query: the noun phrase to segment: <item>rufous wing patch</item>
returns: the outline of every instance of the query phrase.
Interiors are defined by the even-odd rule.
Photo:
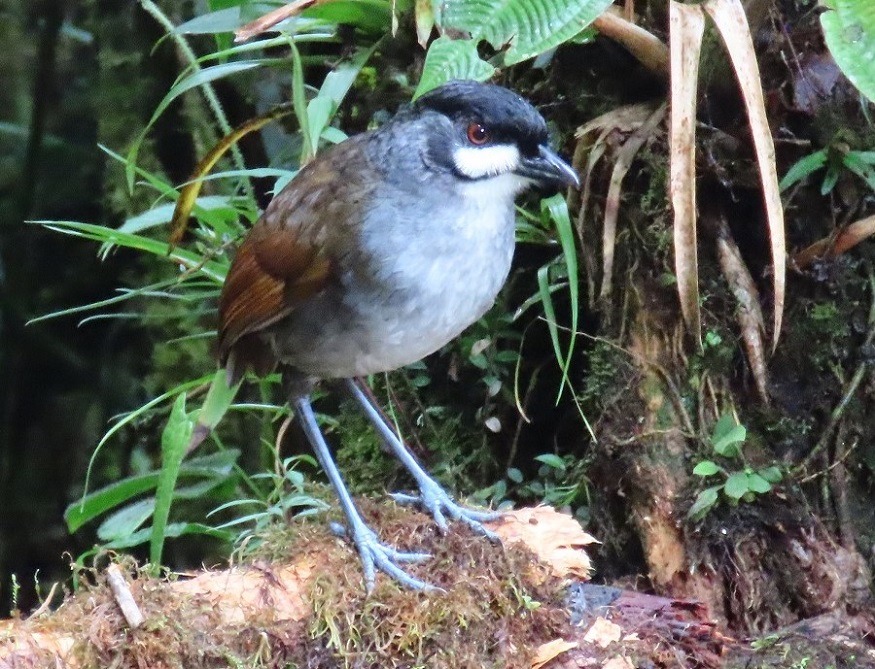
[[[241,246],[230,268],[220,299],[219,358],[224,363],[231,348],[245,335],[261,330],[287,315],[298,305],[323,289],[329,278],[331,262],[311,244],[301,243],[299,235],[290,230],[257,224]]]

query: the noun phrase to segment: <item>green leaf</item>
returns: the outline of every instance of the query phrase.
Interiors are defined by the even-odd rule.
[[[763,477],[757,473],[748,474],[747,481],[747,485],[749,490],[755,493],[761,494],[770,492],[772,488],[771,483]]]
[[[413,99],[451,80],[458,79],[470,79],[480,81],[484,81],[492,77],[496,70],[493,66],[481,59],[477,53],[477,40],[453,40],[443,35],[434,41],[427,52],[422,74],[419,84],[414,94]]]
[[[780,190],[786,190],[796,183],[809,176],[816,171],[824,167],[827,161],[827,149],[822,149],[804,157],[792,165],[781,181],[779,185]]]
[[[767,481],[771,483],[777,483],[781,481],[783,477],[781,470],[776,466],[772,466],[761,469],[756,472]]]
[[[196,70],[193,74],[184,77],[177,81],[165,95],[155,109],[149,121],[133,143],[128,153],[125,167],[129,190],[133,190],[136,164],[138,153],[142,143],[154,124],[173,101],[182,94],[193,89],[216,80],[259,67],[263,65],[283,61],[275,59],[258,59],[225,63]]]
[[[566,463],[562,458],[554,454],[542,454],[535,457],[534,459],[554,469],[561,471],[566,471]]]
[[[133,234],[155,227],[165,225],[170,222],[176,203],[166,203],[128,219],[117,229],[123,232]],[[206,211],[219,210],[227,210],[236,211],[232,204],[232,197],[216,195],[212,196],[203,196],[196,199],[196,205]]]
[[[197,268],[197,271],[221,284],[228,269],[227,264],[211,261],[205,262],[201,254],[176,247],[168,254],[168,244],[165,242],[103,226],[69,221],[59,221],[39,220],[31,222],[54,231],[89,240],[96,241],[112,246],[120,246],[146,252],[174,263],[179,263],[191,268]]]
[[[485,39],[498,51],[509,45],[502,58],[502,65],[509,65],[526,60],[557,46],[577,35],[611,5],[611,0],[452,0],[433,0],[433,7],[437,23],[443,31],[450,29],[469,33],[475,42]]]
[[[519,484],[523,482],[524,478],[522,472],[517,468],[509,468],[507,471],[507,478],[514,483]]]
[[[711,444],[714,451],[720,455],[725,457],[732,458],[737,457],[739,450],[736,445],[744,442],[746,438],[746,427],[737,424],[734,418],[731,414],[724,414],[715,425],[711,440]]]
[[[233,541],[235,533],[215,528],[199,523],[184,523],[180,522],[167,524],[163,531],[164,538],[177,538],[181,536],[194,534],[212,537],[225,542]],[[140,545],[150,541],[154,533],[154,528],[147,527],[127,536],[107,543],[103,548],[112,550],[124,549]]]
[[[340,23],[354,26],[361,31],[373,34],[384,34],[390,30],[392,18],[392,10],[395,6],[399,12],[404,11],[404,7],[413,4],[405,0],[397,0],[393,2],[389,0],[332,0],[332,2],[315,3],[301,14],[302,17],[318,18],[331,23]]]
[[[708,460],[697,463],[693,470],[694,475],[706,477],[714,475],[720,472],[720,467],[713,462]]]
[[[575,234],[571,223],[565,198],[560,193],[541,201],[542,212],[548,213],[556,228],[562,250],[562,257],[568,282],[571,317],[570,338],[566,355],[558,358],[563,373],[563,382],[560,386],[557,397],[558,403],[566,384],[573,393],[569,379],[568,374],[575,345],[578,328],[578,272],[577,257],[574,240]]]
[[[847,77],[869,100],[875,100],[875,22],[875,4],[870,0],[830,0],[827,11],[821,14],[820,19],[826,43],[836,62]]]
[[[861,178],[866,182],[870,189],[875,190],[875,171],[872,166],[868,161],[862,159],[858,152],[851,151],[843,156],[842,162],[849,170]]]
[[[361,70],[376,48],[376,43],[369,48],[357,50],[351,58],[342,60],[339,64],[326,75],[318,95],[307,104],[307,112],[310,144],[314,150],[318,148],[319,140],[323,135]]]
[[[742,498],[750,490],[748,482],[748,475],[744,472],[735,472],[729,476],[723,487],[725,494],[732,500],[736,501]]]
[[[151,472],[146,474],[129,477],[98,490],[69,505],[64,513],[69,532],[73,533],[86,523],[136,496],[153,489],[158,485],[159,472]],[[195,477],[224,478],[228,476],[240,454],[237,450],[232,449],[205,456],[193,458],[180,467],[180,477]]]
[[[166,527],[173,498],[173,493],[183,459],[193,431],[194,423],[185,410],[186,398],[185,393],[180,393],[175,401],[167,424],[162,434],[161,448],[162,462],[156,493],[155,508],[150,547],[150,561],[155,569],[160,566]]]
[[[700,520],[714,507],[717,502],[719,497],[718,492],[721,487],[717,486],[708,488],[700,492],[688,512],[688,518],[695,520]]]
[[[820,192],[822,196],[828,195],[835,187],[841,174],[840,165],[837,163],[830,161],[827,166],[826,173],[822,182]]]
[[[137,530],[152,516],[155,504],[154,498],[149,498],[126,505],[109,516],[101,523],[97,530],[97,535],[100,540],[105,542],[115,540],[132,535]]]
[[[241,384],[228,385],[226,370],[220,369],[215,373],[203,404],[196,414],[195,425],[190,436],[190,441],[186,448],[186,452],[190,452],[200,444],[219,423],[231,405]]]

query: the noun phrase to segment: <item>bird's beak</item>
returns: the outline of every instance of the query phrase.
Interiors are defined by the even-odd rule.
[[[558,188],[563,186],[579,188],[580,184],[578,175],[570,166],[548,147],[541,145],[537,155],[523,158],[520,165],[516,170],[517,174],[535,182],[540,186]]]

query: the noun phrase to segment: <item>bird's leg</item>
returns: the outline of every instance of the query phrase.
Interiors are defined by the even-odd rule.
[[[308,396],[304,395],[293,398],[291,402],[320,464],[336,492],[341,507],[349,525],[349,533],[361,557],[366,585],[368,592],[373,589],[375,578],[375,569],[379,569],[393,578],[401,584],[414,590],[439,590],[437,588],[411,576],[399,567],[397,563],[408,562],[418,562],[429,558],[429,554],[401,552],[380,542],[375,532],[367,526],[356,507],[319,428]]]
[[[430,513],[441,530],[448,529],[446,517],[463,522],[477,532],[493,540],[498,540],[497,535],[483,525],[483,522],[497,519],[502,514],[494,512],[485,512],[469,509],[455,502],[441,486],[421,467],[412,454],[386,422],[378,408],[372,403],[354,379],[346,379],[346,389],[363,409],[367,417],[387,445],[416,481],[420,491],[419,496],[414,496],[397,493],[391,496],[400,503],[416,503],[421,505]]]

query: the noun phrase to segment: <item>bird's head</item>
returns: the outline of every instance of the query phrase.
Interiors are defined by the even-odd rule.
[[[565,186],[579,186],[579,181],[575,171],[550,148],[546,123],[540,113],[530,104],[514,92],[500,86],[469,81],[452,81],[423,95],[415,102],[411,111],[429,123],[428,152],[431,161],[466,182],[478,182],[496,179],[511,180],[517,193],[530,186],[554,189]]]

